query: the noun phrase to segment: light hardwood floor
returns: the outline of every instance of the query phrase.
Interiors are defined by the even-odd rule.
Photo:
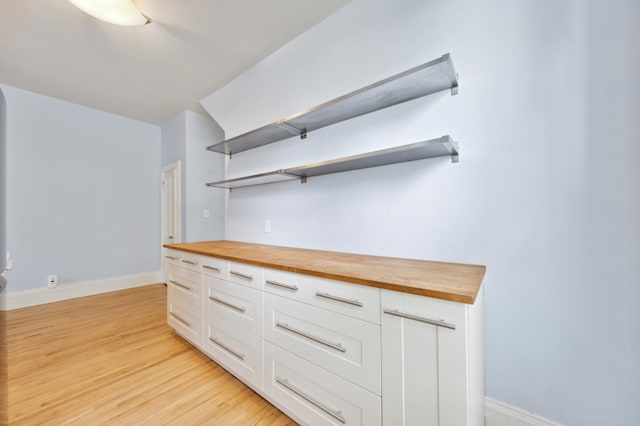
[[[166,324],[166,287],[159,284],[11,311],[6,313],[8,360],[9,421],[11,425],[77,424],[86,425],[294,425],[293,421],[174,333]]]

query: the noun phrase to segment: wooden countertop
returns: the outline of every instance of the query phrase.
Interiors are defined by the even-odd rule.
[[[330,279],[404,292],[469,304],[473,304],[480,289],[486,267],[481,265],[462,264],[398,258],[383,257],[293,248],[228,241],[210,241],[193,243],[167,244],[163,247],[214,257]]]

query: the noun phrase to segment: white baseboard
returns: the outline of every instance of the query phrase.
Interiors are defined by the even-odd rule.
[[[144,273],[87,281],[65,284],[61,284],[52,289],[46,288],[40,288],[21,291],[8,291],[3,294],[4,301],[0,301],[0,310],[11,310],[92,295],[163,282],[163,278],[162,271],[158,270]]]
[[[560,426],[562,425],[542,417],[488,397],[486,397],[485,414],[485,426]]]

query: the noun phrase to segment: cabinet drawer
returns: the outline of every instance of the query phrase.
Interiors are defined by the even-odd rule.
[[[347,283],[315,277],[309,277],[309,303],[339,313],[368,321],[376,324],[380,324],[380,290],[377,288]]]
[[[236,262],[229,262],[229,277],[230,281],[243,285],[251,287],[259,290],[263,290],[263,267]]]
[[[263,335],[263,293],[259,291],[241,285],[211,277],[205,277],[206,289],[205,305],[207,313],[212,314],[229,322],[241,329],[252,333],[259,336]]]
[[[201,272],[207,275],[225,280],[229,280],[229,261],[221,259],[206,256],[202,256],[200,264]]]
[[[381,401],[380,397],[305,360],[265,341],[265,393],[297,418],[310,425],[364,425],[369,426],[381,424]]]
[[[167,294],[169,299],[173,298],[181,300],[185,303],[193,306],[198,309],[202,309],[202,275],[196,272],[180,268],[170,267],[167,271]]]
[[[266,268],[264,270],[264,291],[269,293],[288,298],[301,301],[305,301],[308,287],[308,278],[307,276],[290,272]]]
[[[180,255],[180,266],[197,272],[201,272],[200,271],[201,256],[199,255],[186,252],[182,252]]]
[[[259,390],[263,390],[263,341],[261,337],[255,335],[248,331],[235,326],[235,324],[210,313],[206,316],[205,327],[205,335],[203,341],[203,349],[210,357],[221,364],[233,374],[249,385]]]
[[[181,300],[168,299],[168,311],[167,320],[169,325],[180,335],[193,344],[198,347],[202,347],[202,311],[180,301]]]
[[[377,394],[381,393],[380,327],[374,324],[273,295],[265,294],[265,339],[291,352],[359,385],[364,387]]]
[[[174,265],[179,266],[180,264],[180,252],[176,250],[170,249],[164,249],[165,251],[164,250],[163,262],[166,264]]]

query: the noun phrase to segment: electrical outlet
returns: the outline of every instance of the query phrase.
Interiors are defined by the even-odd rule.
[[[13,260],[10,253],[8,252],[7,251],[6,258],[6,270],[11,270],[13,265]]]
[[[49,288],[54,288],[56,287],[58,282],[57,276],[56,274],[52,274],[48,276],[48,284],[47,284]]]
[[[271,231],[271,221],[269,219],[265,219],[264,226],[264,232],[266,233],[270,233]]]

